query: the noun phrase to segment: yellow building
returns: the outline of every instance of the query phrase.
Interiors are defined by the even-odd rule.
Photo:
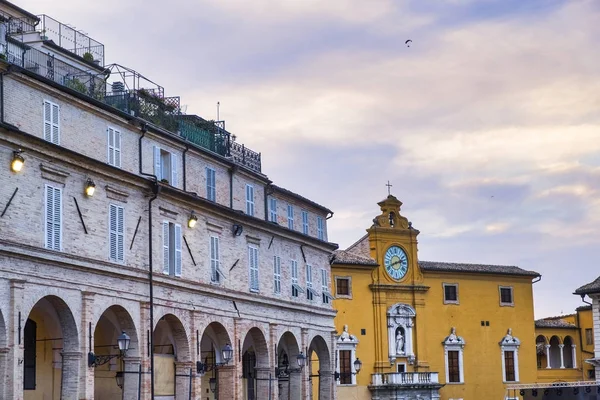
[[[335,296],[334,307],[338,312],[335,322],[338,333],[337,346],[338,398],[346,400],[359,399],[491,399],[504,399],[507,384],[523,381],[535,381],[537,376],[532,284],[541,275],[516,267],[419,261],[418,256],[418,232],[400,212],[401,201],[390,195],[379,204],[381,211],[363,237],[347,249],[336,252],[332,258],[332,283]],[[356,374],[357,358],[362,362],[362,369]]]

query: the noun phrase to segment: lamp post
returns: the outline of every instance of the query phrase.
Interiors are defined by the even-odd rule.
[[[214,370],[221,366],[226,365],[230,362],[233,357],[233,350],[230,344],[228,342],[221,350],[222,359],[223,361],[219,363],[215,362],[211,364],[207,363],[203,363],[202,361],[197,361],[196,365],[198,374],[203,375],[207,372]]]
[[[121,335],[117,339],[117,343],[119,351],[119,354],[103,355],[96,355],[92,350],[88,354],[88,367],[94,367],[94,368],[107,363],[111,360],[115,358],[121,358],[125,357],[130,345],[130,337],[123,331]]]

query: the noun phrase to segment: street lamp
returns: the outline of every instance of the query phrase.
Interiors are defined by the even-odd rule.
[[[198,218],[193,211],[192,211],[189,217],[188,222],[188,226],[191,230],[192,229],[196,226],[198,219]]]
[[[306,357],[301,351],[297,356],[297,362],[300,369],[301,370],[303,369],[306,363]]]
[[[362,367],[362,363],[358,357],[354,362],[353,365],[354,365],[355,373],[353,374],[358,374],[360,371]]]
[[[121,390],[123,387],[124,376],[124,372],[122,371],[117,371],[115,377],[117,385]]]
[[[20,150],[13,151],[13,158],[11,162],[11,168],[13,172],[20,172],[24,164],[25,160],[21,155],[23,151],[19,149]]]
[[[90,178],[89,177],[86,181],[85,186],[85,192],[88,197],[92,197],[93,196],[95,191],[96,185],[92,179]]]
[[[126,354],[129,349],[130,341],[130,337],[123,331],[121,335],[117,339],[117,343],[119,350],[119,354],[105,355],[95,355],[91,350],[88,354],[88,367],[97,367],[104,364],[108,363],[111,359],[116,358],[123,358]]]
[[[229,343],[228,343],[223,347],[222,352],[222,357],[224,361],[225,364],[228,364],[231,360],[233,357],[233,350]]]
[[[210,364],[206,362],[198,361],[196,362],[197,370],[197,374],[204,375],[205,373],[218,368],[219,367],[226,365],[232,360],[233,356],[233,348],[228,342],[222,349],[222,362],[217,363],[217,362]]]
[[[217,385],[217,379],[213,377],[209,379],[209,383],[210,391],[213,393],[215,393]]]

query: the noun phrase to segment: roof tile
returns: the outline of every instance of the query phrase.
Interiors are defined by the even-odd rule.
[[[478,264],[456,263],[423,261],[419,261],[420,268],[424,271],[437,272],[437,271],[444,272],[482,273],[507,275],[536,276],[540,276],[540,274],[534,271],[525,270],[515,266],[490,265]]]

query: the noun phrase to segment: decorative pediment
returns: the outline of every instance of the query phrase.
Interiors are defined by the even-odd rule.
[[[408,219],[404,217],[400,214],[400,210],[402,202],[392,195],[390,194],[386,199],[378,203],[381,209],[382,213],[373,220],[373,226],[377,226],[382,227],[398,229],[409,229],[410,225]]]
[[[461,336],[457,336],[455,327],[452,327],[451,330],[450,335],[446,337],[442,343],[446,346],[458,346],[462,347],[466,344],[464,340]]]
[[[337,339],[338,346],[341,344],[349,344],[354,345],[358,344],[358,340],[355,335],[350,334],[348,331],[348,326],[344,325],[342,334],[339,335]]]
[[[512,335],[512,330],[513,329],[509,328],[506,335],[499,343],[502,347],[508,347],[512,346],[513,347],[519,347],[520,345],[520,340]]]
[[[415,317],[416,313],[414,309],[410,306],[406,304],[400,303],[398,303],[388,308],[387,315],[390,316],[398,316]]]

